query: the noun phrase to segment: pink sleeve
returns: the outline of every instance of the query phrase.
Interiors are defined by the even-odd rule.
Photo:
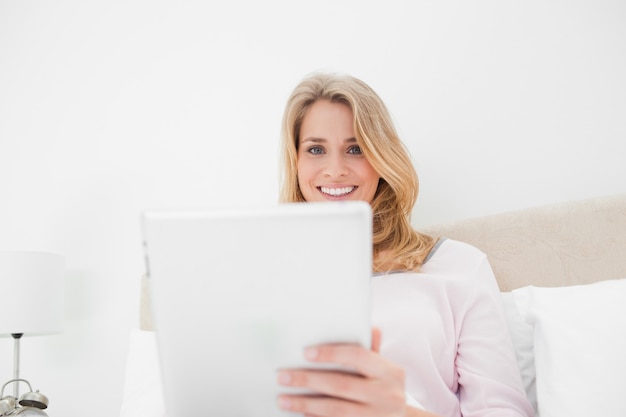
[[[466,303],[457,313],[456,317],[460,322],[458,338],[458,350],[456,358],[456,367],[458,376],[460,405],[463,417],[534,416],[534,412],[526,396],[517,364],[513,346],[507,326],[499,291],[491,268],[486,258],[477,270],[470,287],[465,295]]]

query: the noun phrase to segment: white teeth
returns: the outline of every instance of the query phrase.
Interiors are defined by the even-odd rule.
[[[333,196],[339,196],[347,194],[354,190],[355,187],[351,186],[353,187],[332,188],[324,187],[320,187],[322,192]]]

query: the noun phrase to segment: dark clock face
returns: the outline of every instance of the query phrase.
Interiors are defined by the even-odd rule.
[[[19,407],[14,411],[8,414],[8,416],[15,416],[19,415],[21,417],[48,417],[48,415],[42,410],[38,408],[34,407],[24,406],[26,407]]]

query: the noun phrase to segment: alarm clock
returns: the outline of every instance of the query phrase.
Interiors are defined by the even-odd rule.
[[[33,392],[31,385],[27,380],[21,379],[12,379],[3,385],[0,394],[0,417],[11,416],[32,417],[49,417],[43,410],[47,408],[48,404],[48,400],[46,396],[37,391]],[[30,390],[31,391],[24,393],[16,402],[16,398],[12,396],[4,396],[4,388],[9,384],[23,382],[27,384]]]

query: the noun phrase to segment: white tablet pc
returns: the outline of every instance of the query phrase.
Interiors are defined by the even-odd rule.
[[[368,347],[370,343],[370,284],[372,265],[372,216],[370,206],[363,202],[291,203],[256,209],[176,211],[146,211],[142,217],[144,242],[157,343],[164,387],[164,397],[168,417],[187,417],[191,415],[248,416],[287,416],[276,405],[277,394],[287,391],[276,383],[276,370],[287,367],[313,367],[302,357],[305,346],[323,343],[358,343]]]

